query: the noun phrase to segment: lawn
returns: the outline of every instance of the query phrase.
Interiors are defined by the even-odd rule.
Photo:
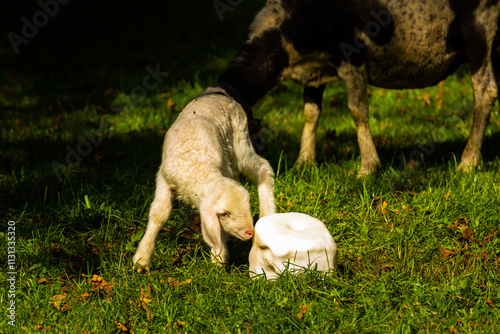
[[[226,269],[213,265],[201,236],[198,215],[178,202],[156,245],[151,272],[133,273],[129,263],[145,230],[164,134],[185,105],[208,86],[213,85],[245,38],[246,29],[264,1],[219,1],[233,6],[219,15],[211,1],[184,2],[151,1],[148,6],[116,1],[59,4],[57,11],[14,51],[8,33],[23,34],[23,25],[43,10],[37,2],[29,5],[11,4],[1,21],[3,37],[0,47],[0,190],[2,279],[0,333],[165,333],[500,333],[500,114],[496,103],[486,133],[480,168],[467,174],[454,171],[471,129],[472,90],[467,66],[438,85],[427,89],[394,91],[370,87],[371,127],[383,166],[378,174],[358,180],[359,155],[354,124],[349,114],[343,83],[327,86],[318,134],[317,165],[303,170],[294,169],[303,122],[301,110],[302,87],[292,82],[281,83],[267,98],[255,115],[262,120],[267,151],[263,156],[270,161],[276,173],[276,201],[279,212],[303,212],[323,220],[339,246],[339,269],[328,276],[310,270],[299,276],[286,275],[276,281],[252,280],[248,274],[249,243],[231,240],[232,265]],[[256,190],[244,177],[240,180],[251,193],[252,211],[258,213]]]

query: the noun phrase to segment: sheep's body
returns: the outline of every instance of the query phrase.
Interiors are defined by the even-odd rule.
[[[251,238],[253,234],[253,221],[251,213],[248,192],[235,180],[240,172],[248,177],[258,188],[260,211],[260,216],[275,213],[274,192],[274,174],[269,163],[254,152],[247,129],[247,120],[244,109],[220,88],[211,88],[187,105],[166,134],[163,149],[162,163],[158,172],[155,197],[150,210],[148,226],[144,236],[133,259],[133,264],[140,268],[150,265],[155,241],[159,231],[170,215],[174,195],[187,204],[200,210],[202,230],[204,238],[211,248],[212,260],[226,263],[229,257],[226,245],[226,240],[228,233],[244,240]]]
[[[500,77],[500,54],[498,50],[500,11],[500,2],[489,0],[338,0],[327,1],[315,0],[268,0],[264,8],[258,13],[250,27],[248,38],[220,78],[220,82],[233,87],[247,104],[255,108],[271,89],[281,81],[291,79],[305,85],[304,96],[305,124],[301,141],[299,163],[314,162],[316,135],[325,84],[343,80],[346,87],[349,108],[356,127],[361,156],[360,174],[371,174],[380,164],[369,125],[367,84],[394,89],[419,88],[436,84],[455,71],[461,63],[470,64],[472,85],[474,93],[474,118],[471,132],[458,169],[464,170],[478,165],[480,161],[480,152],[490,111],[498,96],[498,84]]]

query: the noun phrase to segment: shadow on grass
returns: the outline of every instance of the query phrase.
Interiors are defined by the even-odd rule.
[[[7,88],[3,90],[4,98],[21,103],[25,99],[34,101],[32,107],[45,108],[52,105],[77,109],[89,104],[100,104],[105,97],[103,93],[110,87],[127,93],[142,80],[147,66],[154,68],[158,65],[161,70],[171,74],[165,80],[166,85],[176,84],[180,81],[200,81],[204,84],[213,84],[226,65],[226,59],[230,59],[245,39],[247,29],[253,17],[265,1],[243,2],[231,11],[225,12],[222,22],[211,1],[198,0],[187,2],[152,1],[146,5],[131,1],[110,1],[106,2],[88,1],[84,3],[72,2],[59,6],[57,12],[37,27],[33,25],[33,16],[43,17],[43,10],[36,1],[30,5],[13,3],[3,13],[0,28],[4,36],[11,34],[10,39],[5,37],[0,45],[0,83]]]

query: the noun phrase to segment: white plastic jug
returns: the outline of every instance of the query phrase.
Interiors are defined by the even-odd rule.
[[[256,222],[252,248],[249,255],[249,269],[251,278],[265,273],[267,279],[277,278],[283,271],[288,270],[294,273],[298,273],[305,268],[315,269],[321,271],[329,271],[337,268],[337,247],[333,238],[323,222],[306,214],[298,213],[279,213],[262,217]]]

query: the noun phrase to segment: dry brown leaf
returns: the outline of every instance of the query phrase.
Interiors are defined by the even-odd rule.
[[[386,213],[386,209],[388,206],[388,202],[380,197],[380,195],[373,200],[373,206],[377,211],[379,214],[383,214]]]
[[[41,278],[41,279],[37,281],[37,283],[42,284],[48,284],[48,280],[45,278]]]
[[[116,91],[115,91],[114,87],[110,86],[109,88],[105,90],[104,94],[108,96],[114,96],[116,95]]]
[[[452,325],[451,325],[449,329],[450,329],[450,334],[460,334],[458,330]]]
[[[167,104],[167,108],[170,109],[175,110],[176,108],[176,103],[174,102],[170,99],[168,99]]]
[[[414,160],[415,159],[411,159],[406,165],[406,169],[410,170],[419,167],[419,162]]]
[[[299,307],[299,312],[297,314],[297,318],[298,316],[299,320],[302,320],[309,307],[310,306],[306,305],[301,304]]]
[[[494,236],[498,231],[499,230],[497,230],[493,232],[486,237],[483,242],[479,242],[479,244],[478,242],[479,246],[482,246]]]
[[[447,257],[451,255],[454,255],[458,252],[456,251],[451,251],[447,250],[441,246],[440,247],[440,251],[442,255],[442,259],[443,258]]]
[[[55,295],[50,298],[49,303],[54,304],[52,305],[58,309],[62,309],[64,306],[62,303],[62,301],[66,298],[68,294],[66,293],[59,295]],[[63,310],[67,309],[67,307],[63,309]],[[69,308],[69,305],[68,306]]]
[[[113,288],[114,284],[108,282],[101,277],[95,274],[91,277],[90,281],[93,285],[95,290],[96,289],[102,290],[107,294],[111,293]]]
[[[148,291],[147,293],[141,285],[141,294],[140,301],[146,303],[150,303],[153,299],[149,297]]]
[[[126,326],[125,326],[119,322],[115,322],[116,325],[118,330],[123,331],[121,332],[126,332],[128,334],[134,334],[132,330],[126,328]]]
[[[423,101],[425,107],[430,105],[432,96],[427,92],[426,91],[423,95],[419,96],[417,96],[417,99]]]
[[[50,329],[50,326],[44,327],[39,324],[38,324],[34,326],[35,328],[35,330],[42,331],[42,332],[47,331]]]
[[[147,302],[141,301],[141,305],[144,310],[146,311],[148,320],[149,322],[154,316],[154,314],[153,313],[146,303]]]
[[[486,302],[490,307],[495,308],[495,307],[492,301],[490,300],[486,300]]]
[[[185,325],[185,321],[179,321],[181,320],[175,322],[173,327],[176,328],[178,327],[176,326],[183,326]]]
[[[473,239],[472,233],[471,233],[469,229],[465,229],[462,234],[457,240],[458,240],[462,239],[467,240],[468,243],[472,243]]]

